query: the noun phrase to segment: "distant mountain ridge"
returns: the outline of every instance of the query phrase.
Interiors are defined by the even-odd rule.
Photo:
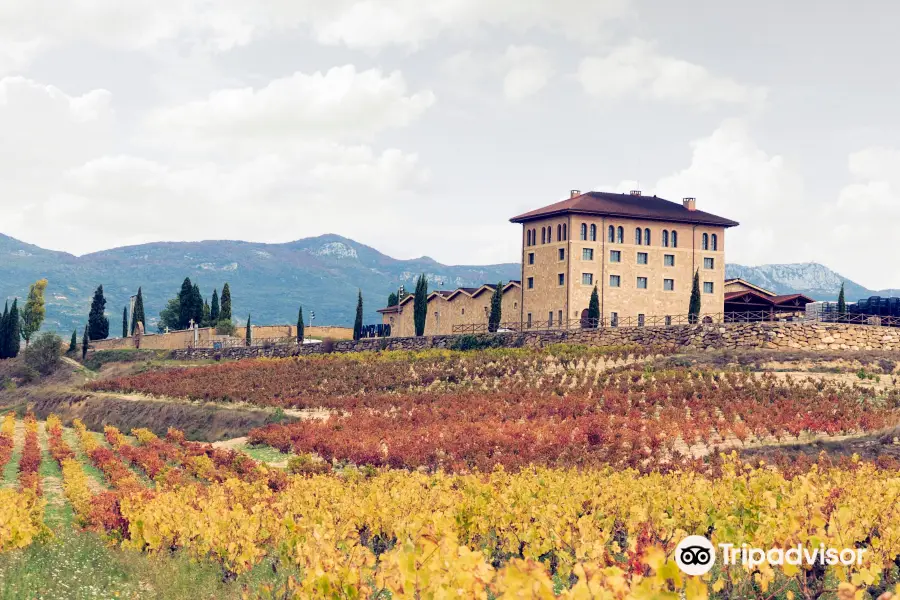
[[[158,316],[168,299],[176,295],[185,276],[199,284],[203,297],[210,298],[214,288],[220,290],[227,281],[232,291],[234,319],[244,321],[250,312],[254,323],[296,323],[298,307],[302,304],[307,322],[315,311],[315,324],[352,326],[358,289],[363,292],[366,323],[381,322],[376,310],[385,306],[388,295],[403,285],[412,292],[418,274],[425,273],[431,289],[457,288],[520,278],[519,265],[447,266],[426,257],[408,260],[395,259],[348,238],[329,234],[276,245],[238,241],[166,242],[116,248],[77,257],[68,253],[48,250],[0,234],[0,299],[27,296],[28,286],[40,277],[48,278],[46,326],[63,332],[84,328],[94,288],[104,285],[111,336],[119,335],[122,308],[128,305],[130,296],[142,287],[149,330],[155,331]]]
[[[394,259],[354,240],[330,234],[279,244],[267,244],[238,241],[164,242],[117,248],[80,256],[45,249],[0,234],[0,298],[26,297],[29,285],[42,276],[48,278],[46,327],[65,333],[84,328],[94,288],[104,285],[111,336],[119,335],[122,308],[128,305],[129,297],[142,286],[149,329],[155,332],[158,316],[168,299],[175,296],[185,275],[198,284],[206,299],[227,281],[232,289],[234,318],[243,322],[251,312],[253,323],[296,323],[298,306],[302,305],[307,319],[315,311],[315,324],[350,326],[354,318],[357,289],[363,292],[366,323],[380,322],[376,310],[383,307],[389,294],[403,285],[411,292],[418,274],[425,273],[429,280],[429,289],[451,289],[520,278],[520,264],[512,263],[478,266],[447,266],[427,257],[408,260]],[[818,300],[835,300],[841,281],[845,281],[848,301],[875,295],[900,295],[898,290],[871,291],[816,263],[751,266],[727,264],[726,277],[740,277],[777,293],[804,293]]]

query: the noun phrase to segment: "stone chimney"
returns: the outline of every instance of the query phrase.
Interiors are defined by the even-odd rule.
[[[631,190],[630,193],[631,196],[641,196],[641,191],[639,190]]]
[[[581,195],[581,191],[579,190],[574,189],[570,191],[570,198],[574,198],[580,195]]]
[[[689,211],[696,211],[696,199],[693,197],[687,197],[683,199],[683,206]]]

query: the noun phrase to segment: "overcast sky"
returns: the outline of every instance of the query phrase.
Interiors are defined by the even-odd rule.
[[[758,2],[597,0],[200,0],[17,0],[0,6],[0,232],[38,245],[78,254],[147,241],[221,239],[281,242],[324,233],[343,234],[401,259],[427,255],[450,265],[518,261],[519,228],[507,222],[510,216],[566,198],[569,189],[639,190],[674,200],[695,195],[699,208],[742,222],[728,234],[728,261],[749,264],[818,261],[871,288],[900,287],[900,268],[892,249],[900,219],[900,37],[895,34],[900,8],[882,0]]]

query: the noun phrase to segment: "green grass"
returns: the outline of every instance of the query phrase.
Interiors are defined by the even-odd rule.
[[[255,460],[267,463],[274,463],[283,462],[289,459],[294,454],[285,454],[270,446],[251,446],[247,445],[234,448],[237,450],[245,453]]]
[[[81,464],[87,476],[91,478],[101,487],[105,489],[107,486],[104,474],[90,462],[89,458],[82,452],[80,444],[74,429],[64,428],[63,433],[63,439],[75,453],[77,459]]]
[[[15,445],[12,453],[10,459],[4,467],[2,473],[2,481],[0,481],[0,486],[5,487],[13,487],[17,486],[18,476],[18,467],[21,456],[21,442]]]
[[[74,599],[103,598],[148,598],[197,600],[211,598],[228,600],[240,598],[244,585],[252,589],[264,583],[280,583],[281,577],[273,573],[272,564],[264,564],[233,582],[223,584],[221,569],[211,562],[194,560],[181,553],[160,557],[149,556],[138,552],[109,547],[103,539],[92,533],[75,531],[66,527],[49,541],[35,543],[25,549],[0,555],[0,600],[19,600],[23,598]]]

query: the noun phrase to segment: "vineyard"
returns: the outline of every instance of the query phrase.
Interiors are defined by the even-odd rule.
[[[0,557],[64,534],[48,515],[62,503],[71,510],[71,530],[99,536],[116,551],[154,562],[185,556],[213,571],[221,584],[247,598],[572,598],[890,598],[900,583],[900,461],[888,454],[873,460],[823,454],[814,459],[745,460],[744,450],[806,439],[873,434],[890,437],[900,423],[900,395],[898,391],[814,378],[787,379],[748,371],[674,366],[663,349],[557,347],[543,351],[527,349],[456,352],[388,353],[357,356],[251,360],[193,368],[153,371],[87,384],[89,389],[294,408],[325,408],[329,418],[263,426],[251,432],[247,451],[187,440],[179,429],[157,434],[148,429],[90,431],[77,419],[68,427],[53,414],[42,424],[31,415],[6,415],[0,428],[0,465],[8,475],[0,492]],[[685,577],[674,564],[674,548],[685,535],[704,535],[712,542],[763,547],[821,546],[866,549],[861,562],[850,565],[718,566],[702,577]],[[285,468],[249,456],[252,448],[284,452]],[[60,475],[58,498],[46,474],[49,463]]]

